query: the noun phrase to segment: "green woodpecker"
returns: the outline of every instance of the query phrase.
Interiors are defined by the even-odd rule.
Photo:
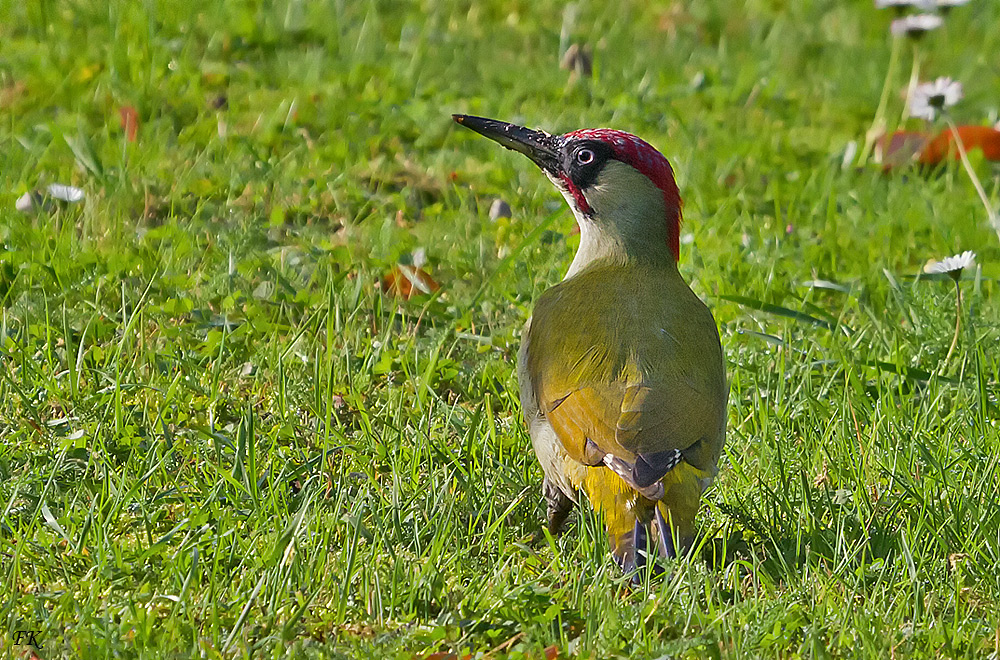
[[[613,555],[626,572],[646,564],[648,528],[663,556],[673,558],[690,547],[701,494],[715,476],[724,441],[728,392],[719,335],[710,311],[685,283],[678,271],[681,201],[670,163],[656,149],[632,134],[610,129],[585,129],[557,136],[481,117],[454,115],[456,122],[531,158],[557,187],[572,209],[580,229],[580,245],[563,281],[542,293],[524,330],[518,368],[522,409],[536,455],[543,468],[549,530],[558,532],[582,489],[604,519]]]

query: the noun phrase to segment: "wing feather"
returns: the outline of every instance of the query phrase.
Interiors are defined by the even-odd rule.
[[[584,294],[575,293],[571,284],[586,276],[582,274],[552,290],[559,294],[539,300],[531,327],[533,352],[528,365],[539,406],[571,458],[587,465],[597,465],[607,453],[632,465],[634,480],[644,485],[655,482],[675,465],[679,454],[696,469],[713,471],[722,447],[726,393],[720,342],[711,314],[678,277],[675,290],[657,291],[640,300],[623,297],[621,286],[579,288]],[[587,318],[579,312],[592,304],[619,311],[625,318]],[[628,318],[639,318],[636,310],[653,306],[653,328],[628,322]]]

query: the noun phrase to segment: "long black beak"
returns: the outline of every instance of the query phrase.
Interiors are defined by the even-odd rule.
[[[547,133],[496,120],[468,115],[454,114],[453,119],[458,123],[474,131],[499,143],[507,148],[521,153],[527,156],[544,170],[553,173],[558,172],[560,165],[560,152],[561,138]]]

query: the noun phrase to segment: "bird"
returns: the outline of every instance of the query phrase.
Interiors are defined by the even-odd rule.
[[[559,135],[483,117],[457,114],[452,117],[459,124],[530,158],[566,199],[579,227],[579,246],[563,280],[541,293],[523,330],[517,368],[522,414],[544,476],[542,487],[549,533],[558,534],[582,492],[604,521],[611,553],[619,568],[635,577],[644,566],[659,567],[652,552],[670,560],[686,556],[694,542],[695,520],[702,494],[717,474],[724,445],[729,393],[719,332],[711,311],[684,281],[678,269],[682,202],[670,162],[652,146],[629,132],[607,128],[583,129]]]

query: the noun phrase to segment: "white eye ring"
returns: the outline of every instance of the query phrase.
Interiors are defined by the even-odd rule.
[[[594,152],[589,149],[582,149],[577,152],[577,160],[579,164],[584,165],[588,165],[594,161]]]

